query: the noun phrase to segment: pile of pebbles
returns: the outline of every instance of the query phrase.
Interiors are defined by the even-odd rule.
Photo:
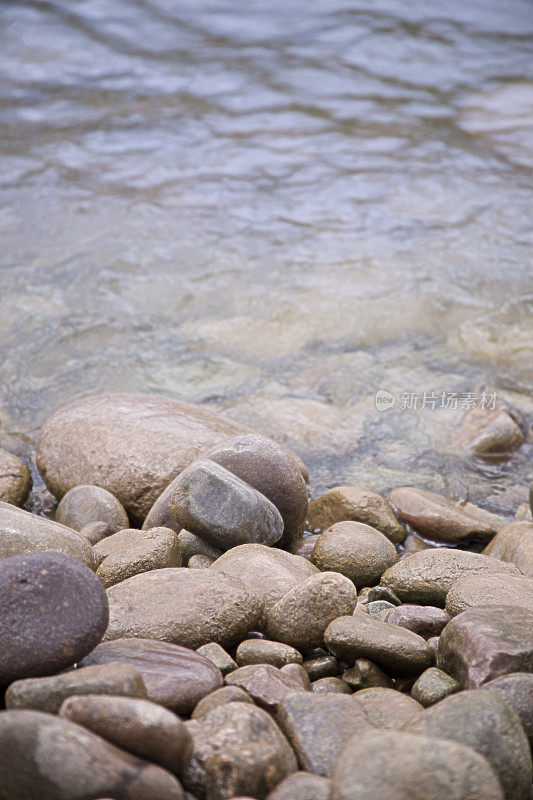
[[[53,521],[21,510],[31,486],[29,471],[14,455],[0,451],[0,796],[4,800],[310,800],[529,800],[532,780],[533,689],[533,521],[510,520],[414,487],[395,488],[386,498],[359,487],[337,486],[308,503],[305,467],[296,456],[274,442],[201,408],[162,398],[139,395],[114,395],[84,399],[57,412],[42,429],[37,452],[38,467],[49,490],[60,500]]]

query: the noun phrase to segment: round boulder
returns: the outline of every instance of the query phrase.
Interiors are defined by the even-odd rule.
[[[385,535],[371,526],[358,522],[347,521],[336,523],[318,538],[311,555],[311,561],[322,571],[336,572],[346,576],[359,588],[372,586],[380,580],[382,574],[398,560],[398,555],[394,546]]]

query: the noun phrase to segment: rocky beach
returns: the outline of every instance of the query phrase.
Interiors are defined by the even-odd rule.
[[[59,501],[53,519],[22,510],[32,482],[26,466],[3,450],[0,513],[0,678],[4,704],[0,714],[0,797],[6,800],[152,800],[364,800],[372,795],[387,800],[527,800],[531,789],[533,720],[533,528],[530,509],[520,509],[518,521],[414,487],[398,487],[384,497],[366,488],[337,485],[308,503],[307,470],[300,458],[274,441],[200,407],[156,395],[91,396],[58,410],[41,428],[37,450],[37,466],[48,489]],[[489,413],[473,442],[492,440],[509,409]]]

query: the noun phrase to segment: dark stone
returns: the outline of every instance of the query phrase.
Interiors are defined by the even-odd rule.
[[[422,706],[412,698],[396,690],[383,687],[372,687],[364,690],[357,691],[353,696],[364,712],[367,720],[373,727],[384,729],[399,729],[408,722],[416,718],[422,711]]]
[[[403,604],[388,612],[385,621],[390,624],[398,625],[414,632],[426,639],[439,635],[451,618],[447,612],[440,608],[429,606]]]
[[[506,675],[488,682],[483,685],[482,689],[496,693],[515,710],[521,721],[524,729],[529,739],[531,745],[533,746],[533,674],[529,673],[517,673],[519,672]]]
[[[247,691],[257,704],[275,713],[279,703],[287,693],[295,690],[303,691],[301,684],[291,678],[275,667],[265,664],[259,664],[241,667],[227,676],[225,680],[227,685],[238,686]]]
[[[206,695],[196,706],[191,716],[192,719],[200,719],[208,714],[216,708],[222,705],[235,702],[244,702],[253,704],[253,700],[245,690],[237,686],[224,686]]]
[[[0,684],[6,684],[18,678],[48,675],[70,666],[91,651],[102,638],[108,622],[108,606],[104,588],[92,571],[73,557],[54,552],[36,552],[0,560]]]

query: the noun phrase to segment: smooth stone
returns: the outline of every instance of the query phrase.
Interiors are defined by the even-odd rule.
[[[167,707],[179,714],[188,714],[203,697],[221,686],[223,681],[221,673],[212,662],[195,652],[180,646],[154,640],[130,638],[104,642],[94,649],[82,662],[83,666],[95,664],[105,664],[112,661],[119,661],[133,666],[141,675],[146,687],[148,699]]]
[[[0,786],[5,800],[26,800],[37,798],[44,800],[92,800],[99,797],[111,797],[123,800],[184,800],[184,794],[178,779],[160,767],[143,761],[108,742],[85,728],[64,718],[37,711],[16,710],[0,712]]]
[[[496,534],[505,524],[505,520],[469,503],[461,504],[435,493],[426,490],[410,487],[403,487],[392,490],[386,498],[401,521],[411,526],[416,532],[433,541],[457,543],[472,539],[486,541]]]
[[[436,545],[429,542],[414,533],[409,533],[406,537],[402,544],[403,552],[401,557],[405,557],[410,554],[435,547]]]
[[[109,605],[109,625],[105,636],[108,640],[126,637],[133,637],[157,639],[195,649],[203,644],[214,641],[226,647],[242,639],[248,630],[252,630],[262,610],[261,598],[257,596],[238,580],[214,570],[217,562],[208,570],[190,570],[186,568],[166,568],[136,575],[107,589]]]
[[[301,768],[307,771],[327,777],[331,774],[337,759],[347,741],[354,735],[359,735],[371,729],[364,713],[353,697],[342,694],[290,693],[281,702],[278,709],[278,723],[291,743],[295,751]]]
[[[325,654],[323,655],[317,656],[304,660],[303,665],[311,681],[315,681],[325,677],[332,677],[337,676],[339,669],[339,662],[334,656]]]
[[[267,664],[242,666],[224,678],[227,686],[238,686],[246,691],[258,705],[272,712],[276,711],[279,703],[288,692],[295,691],[304,691],[302,685],[277,668]]]
[[[393,543],[401,543],[406,535],[406,531],[392,511],[386,500],[376,493],[351,486],[338,486],[329,490],[318,498],[310,501],[307,515],[310,528],[316,531],[324,531],[339,522],[348,521],[361,522],[378,530],[382,533]]]
[[[483,550],[484,554],[508,563],[514,564],[523,574],[529,577],[533,577],[533,523],[526,521],[521,522],[515,522],[505,526],[491,541]]]
[[[287,664],[294,663],[301,664],[303,660],[301,653],[293,647],[276,641],[253,639],[247,639],[240,643],[236,651],[236,660],[239,667],[257,664],[270,664],[275,667],[280,668]]]
[[[224,686],[210,693],[200,700],[193,710],[191,717],[193,719],[199,719],[204,717],[216,708],[222,705],[235,702],[244,702],[252,704],[254,702],[249,694],[243,689],[237,686]]]
[[[533,516],[529,502],[525,502],[520,504],[516,510],[515,517],[515,521],[532,521]]]
[[[82,484],[73,487],[64,495],[57,507],[55,514],[56,521],[73,529],[79,531],[88,524],[96,522],[105,522],[113,533],[129,527],[129,521],[125,509],[113,494],[97,485]]]
[[[418,552],[399,562],[382,574],[381,584],[391,589],[403,602],[444,607],[447,594],[454,582],[467,575],[486,573],[491,574],[514,575],[520,574],[518,568],[482,554],[461,550],[441,547]]]
[[[95,565],[93,549],[87,540],[76,531],[51,520],[35,515],[4,502],[0,502],[0,559],[40,551],[52,551],[71,556],[92,569]]]
[[[5,696],[5,704],[8,709],[25,708],[53,713],[57,713],[64,700],[73,695],[116,695],[141,698],[147,698],[147,692],[141,675],[134,667],[126,663],[115,662],[107,664],[84,667],[49,677],[17,680],[8,687]]]
[[[102,584],[90,569],[73,557],[55,552],[34,552],[0,560],[0,686],[16,679],[47,675],[68,667],[80,660],[96,646],[105,632],[108,620],[108,603]]]
[[[441,634],[438,649],[437,666],[459,681],[463,689],[475,689],[495,678],[514,672],[533,672],[533,613],[525,609],[507,606],[472,607],[454,617]]]
[[[503,408],[483,419],[476,432],[468,442],[468,447],[475,455],[511,454],[524,443],[524,435],[520,427],[511,416]]]
[[[324,777],[306,772],[300,771],[294,773],[286,778],[268,795],[267,800],[328,800],[329,792],[329,781]]]
[[[427,641],[428,644],[432,649],[436,656],[437,656],[438,648],[440,637],[438,636],[434,637],[430,637]]]
[[[378,620],[385,621],[388,615],[388,614],[397,607],[385,600],[379,600],[366,603],[364,610],[373,618]]]
[[[164,397],[138,394],[113,394],[83,398],[57,411],[41,429],[37,450],[37,465],[47,487],[54,496],[61,497],[70,489],[81,484],[96,484],[112,493],[125,508],[133,524],[141,523],[160,494],[181,471],[204,451],[227,438],[250,431],[241,425],[201,407]],[[165,525],[165,519],[156,523]]]
[[[203,554],[198,554],[193,556],[189,559],[188,568],[193,569],[209,569],[216,559],[210,557]]]
[[[453,584],[446,597],[446,609],[450,615],[454,616],[472,607],[479,606],[499,606],[506,605],[524,608],[533,612],[533,580],[525,577],[512,575],[490,575],[482,574],[468,576],[460,579]]]
[[[87,695],[85,696],[71,696],[62,703],[59,712],[59,716],[79,724],[117,746],[153,763],[159,764],[171,772],[180,775],[191,759],[193,746],[191,738],[184,724],[174,713],[163,707],[147,700],[130,697]]]
[[[415,735],[401,731],[379,731],[352,737],[339,757],[331,779],[329,800],[368,800],[373,797],[382,800],[456,800],[504,800],[497,777],[487,761],[471,748],[453,742]]]
[[[357,592],[352,582],[344,576],[333,572],[323,572],[312,576],[298,584],[281,597],[268,611],[266,617],[266,632],[271,638],[300,649],[323,645],[324,632],[330,622],[337,617],[353,613],[357,600]]]
[[[293,540],[290,544],[288,550],[293,554],[304,558],[310,560],[314,546],[319,537],[319,534],[305,534]]]
[[[440,608],[429,606],[403,604],[393,609],[386,615],[385,620],[387,623],[398,625],[414,632],[426,639],[439,635],[450,620],[450,614]]]
[[[325,677],[314,681],[311,685],[311,690],[316,693],[327,694],[352,694],[352,690],[349,684],[339,677]]]
[[[221,672],[223,676],[236,669],[238,665],[230,655],[220,645],[215,642],[210,642],[197,648],[196,652],[213,663]]]
[[[220,548],[216,548],[192,532],[185,530],[180,530],[178,534],[178,540],[183,566],[187,566],[190,559],[196,555],[205,555],[216,560],[223,552]]]
[[[225,441],[206,452],[203,456],[226,468],[270,500],[281,514],[284,524],[284,530],[280,545],[285,546],[301,533],[304,527],[308,504],[308,496],[300,460],[269,438],[254,434],[248,434],[235,437]]]
[[[257,798],[263,798],[286,777],[297,770],[296,758],[287,740],[272,718],[266,711],[244,702],[236,702],[223,705],[213,710],[205,717],[187,722],[186,726],[193,739],[194,746],[192,759],[183,776],[184,786],[196,796],[216,800],[228,800],[238,795],[247,795]]]
[[[315,545],[311,558],[312,562],[322,571],[338,572],[349,578],[357,588],[371,586],[379,581],[382,574],[398,560],[398,555],[394,546],[383,534],[368,525],[358,522],[341,522],[335,524],[321,535]]]
[[[500,677],[483,684],[482,689],[496,693],[515,710],[529,739],[531,745],[533,745],[533,674],[516,672]]]
[[[401,603],[400,599],[391,590],[386,587],[377,585],[377,586],[369,588],[366,598],[368,602],[372,602],[380,600],[384,600],[396,606],[400,605]]]
[[[354,666],[344,672],[341,678],[355,691],[373,687],[381,687],[392,688],[393,684],[392,679],[375,664],[371,660],[361,658],[355,661]]]
[[[25,504],[32,487],[32,482],[30,470],[24,462],[16,456],[5,450],[0,448],[0,501],[19,507]]]
[[[357,612],[352,616],[337,617],[327,628],[324,637],[326,645],[332,654],[345,661],[352,662],[359,658],[367,658],[386,671],[400,676],[417,674],[433,664],[434,654],[423,638],[406,629],[373,619],[367,615]]]
[[[311,688],[311,682],[308,673],[305,669],[302,664],[291,663],[285,665],[280,668],[280,672],[298,683],[304,690],[309,691]]]
[[[107,536],[111,535],[113,532],[105,522],[98,521],[87,524],[79,532],[81,536],[82,536],[93,546],[99,542]]]
[[[295,586],[318,572],[317,568],[307,560],[279,549],[257,544],[245,544],[231,549],[218,558],[210,568],[210,572],[221,573],[231,578],[241,581],[252,594],[264,600],[264,611],[261,619],[264,624],[266,612],[284,595]],[[250,623],[248,631],[254,627]]]
[[[506,800],[523,800],[528,797],[531,788],[532,768],[529,743],[518,717],[510,706],[494,693],[483,691],[463,691],[451,695],[425,710],[405,728],[409,732],[426,736],[451,740],[470,747],[486,758],[499,778]]]
[[[362,709],[369,724],[379,729],[399,729],[419,715],[423,710],[422,706],[411,697],[396,690],[384,687],[373,687],[358,691],[352,696]]]
[[[427,707],[443,699],[450,694],[457,692],[460,688],[458,682],[446,673],[436,667],[431,667],[421,674],[414,684],[411,690],[411,696],[419,703],[423,706]]]
[[[181,527],[201,537],[214,546],[224,550],[250,543],[269,545],[277,543],[283,533],[283,520],[277,508],[263,495],[225,468],[207,459],[198,459],[185,468],[173,483],[174,488],[169,500],[171,514]]]
[[[181,566],[181,557],[176,533],[168,528],[156,528],[144,531],[125,529],[107,537],[94,546],[95,554],[99,564],[96,573],[107,588],[136,575],[158,569]]]

